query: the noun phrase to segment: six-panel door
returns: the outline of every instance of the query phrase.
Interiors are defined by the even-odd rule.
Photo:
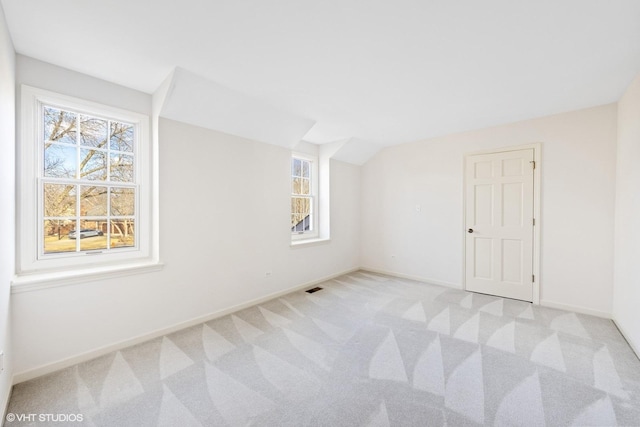
[[[532,301],[533,293],[533,270],[534,154],[533,148],[520,150],[470,156],[466,157],[466,208],[465,217],[466,231],[465,268],[466,290],[528,301]]]

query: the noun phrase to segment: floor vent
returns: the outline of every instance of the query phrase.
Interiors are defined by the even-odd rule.
[[[313,293],[321,290],[324,289],[320,287],[317,287],[310,289],[304,292],[311,293]]]

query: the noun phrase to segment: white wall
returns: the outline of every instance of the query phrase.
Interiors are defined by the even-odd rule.
[[[16,58],[16,78],[19,85],[23,84],[60,93],[78,98],[132,111],[144,114],[151,115],[151,96],[147,94],[77,72],[56,66],[33,58],[18,54]]]
[[[636,351],[640,355],[640,226],[638,222],[640,215],[640,74],[632,83],[618,103],[618,133],[616,206],[615,261],[615,275],[613,317],[617,324]]]
[[[606,316],[612,311],[614,203],[616,148],[616,104],[583,110],[386,148],[363,166],[362,181],[363,190],[362,265],[374,269],[404,274],[455,287],[462,287],[463,195],[463,157],[465,153],[494,148],[542,142],[542,216],[537,223],[542,227],[541,268],[541,302]],[[421,212],[416,212],[416,205],[421,205]]]
[[[14,350],[11,345],[10,332],[10,283],[14,273],[15,259],[15,177],[14,161],[15,149],[15,104],[14,100],[15,88],[15,55],[13,46],[7,30],[3,9],[0,5],[0,152],[0,223],[4,229],[0,241],[0,352],[4,352],[4,369],[0,374],[0,424],[4,419],[4,413],[11,388],[12,374],[12,360],[14,360]]]
[[[614,203],[617,118],[615,104],[387,148],[362,167],[331,160],[331,242],[293,249],[289,247],[289,150],[165,119],[160,119],[160,234],[161,258],[167,265],[159,272],[11,295],[14,369],[20,380],[62,365],[67,360],[141,336],[359,266],[409,275],[457,287],[462,281],[462,177],[463,154],[479,150],[538,142],[543,143],[542,178],[542,298],[544,302],[604,315],[612,313]],[[18,82],[148,114],[151,110],[151,96],[18,55],[17,64]],[[13,156],[1,156],[3,179],[0,188],[1,204],[12,209],[0,213],[13,225]],[[624,279],[619,261],[615,313],[621,325],[635,324],[617,299],[626,300],[624,283],[637,283],[640,273],[634,270]],[[637,117],[638,82],[620,104],[625,116]],[[618,185],[618,216],[626,193],[629,204],[638,179],[628,174],[627,186]],[[2,121],[13,114],[13,93],[2,90]],[[0,59],[3,85],[12,81],[12,54]],[[0,261],[13,268],[13,243],[2,241]],[[9,272],[0,277],[0,302],[6,306]],[[12,141],[12,126],[2,126],[1,144]],[[621,133],[638,125],[626,121],[620,125]],[[637,141],[637,127],[628,141]],[[627,243],[637,252],[637,242]]]
[[[359,266],[359,217],[360,167],[336,161],[331,161],[331,182],[332,218],[331,242],[313,246],[291,248],[289,227],[290,191],[290,151],[284,148],[248,140],[161,118],[159,125],[160,163],[160,259],[167,264],[162,271],[122,278],[13,294],[12,301],[17,380],[21,380],[53,368],[38,368],[216,312]],[[39,86],[47,80],[25,65],[34,61],[22,58],[17,72],[20,82],[28,74],[30,85]],[[126,99],[137,99],[139,93],[118,88]],[[103,82],[95,85],[99,96]],[[273,272],[269,278],[264,277],[267,271]],[[57,69],[62,76],[68,71]],[[57,91],[68,92],[64,86]]]

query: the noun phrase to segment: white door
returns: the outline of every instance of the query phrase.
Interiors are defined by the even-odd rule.
[[[529,148],[520,150],[470,156],[466,158],[466,175],[465,179],[466,191],[465,233],[466,239],[465,252],[465,278],[467,290],[527,301],[533,301],[533,243],[534,199],[534,150]]]

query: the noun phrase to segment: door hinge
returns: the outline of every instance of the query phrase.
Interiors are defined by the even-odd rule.
[[[535,219],[534,217],[532,222],[533,226],[535,226]]]
[[[536,167],[536,162],[534,161],[530,161],[531,165],[532,163],[532,168],[535,169]]]
[[[532,282],[535,282],[535,275],[532,275]]]

